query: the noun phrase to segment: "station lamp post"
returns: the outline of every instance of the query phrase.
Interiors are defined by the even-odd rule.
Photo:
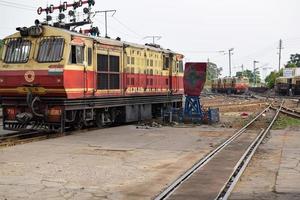
[[[233,54],[234,48],[232,48],[228,50],[229,56],[229,77],[231,77],[231,65],[232,65],[231,61],[231,57]]]
[[[253,68],[254,82],[254,87],[256,87],[257,77],[256,78],[256,73],[257,67],[256,69],[256,64],[260,62],[255,60],[253,62]]]

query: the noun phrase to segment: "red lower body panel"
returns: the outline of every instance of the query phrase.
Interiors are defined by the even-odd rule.
[[[113,89],[97,90],[97,82],[98,84],[97,76],[98,74],[92,71],[72,70],[65,70],[53,73],[46,70],[23,71],[0,71],[0,96],[25,96],[30,92],[41,96],[50,97],[61,97],[71,99],[75,99],[89,97],[125,96],[140,95],[142,96],[147,95],[156,95],[167,94],[171,91],[176,94],[183,94],[183,76],[171,76],[151,75],[141,74],[119,73],[119,89]]]

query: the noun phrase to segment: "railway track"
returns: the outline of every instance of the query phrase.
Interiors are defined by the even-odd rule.
[[[271,104],[260,113],[252,120],[214,150],[198,162],[170,185],[155,198],[155,200],[162,200],[167,199],[178,200],[191,199],[189,200],[198,199],[208,200],[215,199],[227,199],[238,180],[257,149],[276,120],[283,104],[282,102],[281,105],[273,115],[271,113]],[[269,115],[267,119],[266,118],[267,113]],[[265,122],[261,124],[263,120]]]
[[[293,109],[282,106],[281,108],[281,112],[284,114],[288,115],[295,118],[300,118],[300,112]],[[277,107],[272,106],[271,108],[274,110],[276,110],[279,108]]]
[[[300,100],[300,96],[299,95],[295,96],[283,96],[273,95],[257,94],[253,94],[254,97],[259,99],[261,98],[276,99],[282,99],[287,100],[298,101]]]
[[[32,131],[28,130],[28,131],[15,132],[6,134],[0,135],[0,147],[4,147],[13,146],[19,144],[27,143],[40,140],[47,139],[55,137],[57,137],[62,134],[60,134],[52,132],[40,131]]]
[[[52,138],[56,138],[65,136],[72,135],[79,133],[87,132],[95,130],[99,130],[99,128],[93,127],[90,128],[82,129],[81,130],[69,131],[62,133],[52,131],[48,131],[44,130],[45,131],[30,130],[15,132],[4,134],[0,134],[0,148],[3,147],[13,146],[15,145],[33,142],[36,141],[44,140]],[[113,127],[115,126],[111,126],[109,127]],[[105,128],[107,127],[102,127]]]

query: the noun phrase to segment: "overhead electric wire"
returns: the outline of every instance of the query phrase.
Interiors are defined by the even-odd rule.
[[[112,18],[125,28],[132,33],[136,35],[137,35],[137,36],[142,38],[143,36],[132,29],[122,22],[117,18],[114,16]]]
[[[272,51],[276,50],[276,44],[278,43],[274,42],[273,43],[258,50],[254,51],[251,53],[245,56],[239,57],[236,59],[236,61],[240,61],[248,59],[250,59],[258,57],[262,58],[266,56],[267,55],[272,53]]]
[[[7,4],[0,2],[0,5],[13,8],[21,9],[27,11],[31,11],[29,12],[34,11],[35,11],[35,9],[29,8],[18,6],[13,5],[9,4]]]
[[[207,51],[201,50],[203,51],[199,50],[181,50],[181,52],[189,53],[194,54],[202,53],[209,54],[222,54],[226,52],[224,51]]]
[[[35,7],[28,5],[19,3],[9,2],[11,1],[0,0],[0,3],[13,4],[11,5],[22,7],[27,7],[31,9],[35,9]]]
[[[108,26],[109,28],[116,32],[127,36],[130,37],[138,38],[139,39],[138,37],[125,33],[124,32],[119,30],[115,28],[110,26],[109,24]],[[95,21],[99,23],[103,26],[104,26],[104,23],[99,20],[95,18],[94,19]]]

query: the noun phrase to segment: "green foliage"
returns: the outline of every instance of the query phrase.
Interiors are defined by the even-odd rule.
[[[279,73],[275,71],[271,72],[266,78],[265,81],[269,89],[270,88],[274,88],[276,79],[277,78],[279,77]]]
[[[255,78],[254,73],[250,70],[246,70],[242,72],[238,72],[237,71],[236,76],[243,76],[248,78],[250,83],[254,84],[253,83],[255,82]],[[256,83],[260,83],[261,81],[260,72],[258,71],[257,70],[255,74],[256,76]]]
[[[266,78],[265,81],[269,89],[270,88],[274,88],[276,79],[281,76],[283,76],[283,70],[285,69],[281,69],[279,72],[275,71],[271,72]]]
[[[288,68],[293,68],[300,67],[300,54],[291,54],[290,59],[285,67]]]
[[[3,42],[4,41],[0,40],[0,60],[2,56],[3,45]]]
[[[236,76],[238,77],[242,77],[243,76],[243,72],[236,72]]]
[[[284,129],[290,126],[300,126],[300,119],[297,119],[283,115],[281,115],[276,121],[273,127],[273,129]]]
[[[266,77],[265,82],[266,82],[268,87],[270,88],[274,88],[275,84],[276,77],[277,78],[283,76],[283,69],[282,69],[278,72],[274,71],[272,72]],[[293,54],[290,56],[290,60],[285,66],[285,68],[293,68],[300,67],[300,54]]]
[[[209,62],[208,64],[207,73],[207,80],[212,80],[219,77],[221,74],[222,68],[218,68],[216,64],[214,63]]]

